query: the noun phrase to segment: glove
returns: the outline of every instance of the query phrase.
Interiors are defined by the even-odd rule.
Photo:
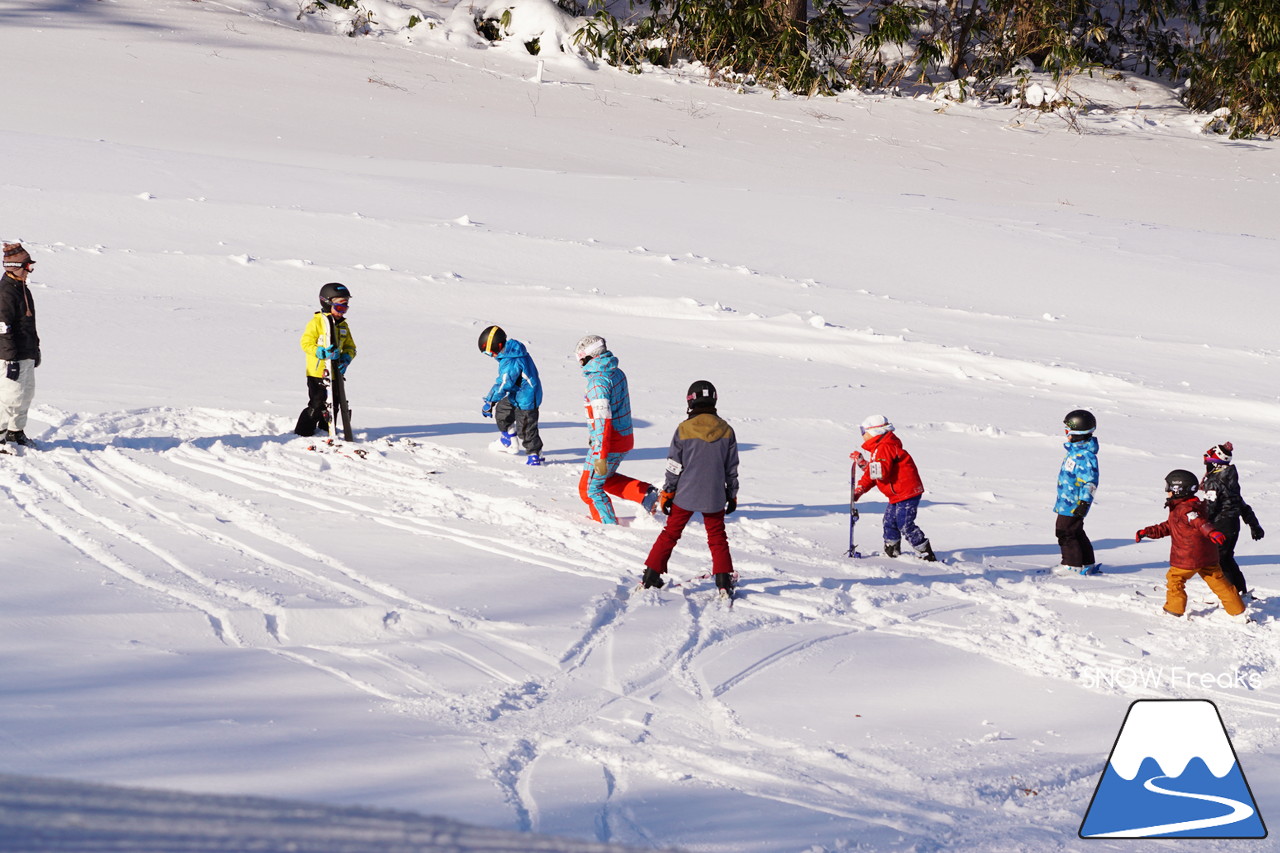
[[[674,492],[661,491],[659,495],[659,506],[664,515],[670,515],[673,506]]]
[[[1226,535],[1219,531],[1214,531],[1209,536],[1210,541],[1217,545],[1223,545],[1226,543],[1227,539]]]
[[[319,360],[337,360],[340,356],[340,352],[336,346],[325,347],[317,345],[315,352],[315,357]]]
[[[606,457],[602,455],[597,457],[593,460],[592,467],[596,475],[603,477],[608,473],[608,461]]]
[[[338,359],[337,369],[340,374],[345,375],[345,371],[352,362],[353,358],[350,354],[342,353]]]
[[[733,495],[726,489],[726,504],[725,513],[726,515],[731,514],[736,510],[737,505],[736,496]]]
[[[1145,534],[1143,530],[1139,530],[1135,533],[1134,542],[1140,542],[1144,539]]]
[[[6,378],[13,381],[18,381],[20,373],[20,365],[18,361],[10,361],[6,363]]]
[[[1250,533],[1253,541],[1261,540],[1264,536],[1264,529],[1259,525],[1255,524],[1250,526]]]
[[[855,466],[859,468],[865,468],[867,463],[865,459],[859,451],[854,452],[849,454],[849,458],[854,461]]]
[[[482,412],[481,410],[482,416],[487,418],[492,417],[492,403],[487,399],[483,401]]]
[[[1079,501],[1073,510],[1072,515],[1077,518],[1082,518],[1086,517],[1090,508],[1089,502],[1083,501]]]

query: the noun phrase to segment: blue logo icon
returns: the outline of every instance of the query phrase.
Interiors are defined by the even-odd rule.
[[[1140,700],[1132,702],[1078,834],[1083,838],[1265,838],[1268,834],[1215,704],[1207,700]]]

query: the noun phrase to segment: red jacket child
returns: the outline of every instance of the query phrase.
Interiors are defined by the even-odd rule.
[[[867,431],[862,446],[868,452],[869,458],[864,462],[859,455],[856,460],[862,472],[855,489],[854,497],[855,501],[871,489],[873,484],[878,487],[891,504],[923,495],[924,489],[917,467],[911,456],[904,448],[900,439],[892,431],[875,434]]]
[[[1140,529],[1135,533],[1135,541],[1171,537],[1170,568],[1167,573],[1167,592],[1164,610],[1171,615],[1182,616],[1187,608],[1186,581],[1197,575],[1201,576],[1219,599],[1228,614],[1243,619],[1245,608],[1236,589],[1225,577],[1219,565],[1218,545],[1225,541],[1225,536],[1208,521],[1205,507],[1195,495],[1199,479],[1189,471],[1175,469],[1166,478],[1168,518],[1165,522]]]

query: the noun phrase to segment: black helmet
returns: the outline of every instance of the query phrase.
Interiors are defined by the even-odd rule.
[[[485,328],[480,335],[478,342],[479,350],[483,353],[496,355],[502,351],[507,340],[507,334],[498,326],[492,325]]]
[[[1096,419],[1091,412],[1081,409],[1070,411],[1064,418],[1064,423],[1069,433],[1073,435],[1090,435],[1097,427]]]
[[[1199,486],[1198,478],[1192,472],[1181,469],[1177,469],[1170,472],[1165,479],[1166,490],[1175,498],[1193,497]]]
[[[351,295],[346,285],[335,282],[331,282],[322,286],[319,293],[319,299],[322,310],[328,311],[331,307],[331,300],[334,298],[345,298],[350,299]]]
[[[687,409],[688,413],[692,413],[696,409],[713,409],[717,406],[718,396],[717,391],[711,382],[704,380],[699,380],[690,385],[686,395]]]

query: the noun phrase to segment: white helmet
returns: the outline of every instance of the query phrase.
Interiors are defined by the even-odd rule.
[[[575,348],[575,357],[579,362],[583,362],[599,355],[607,349],[607,343],[603,337],[596,335],[586,335],[579,340]]]
[[[889,432],[893,432],[895,428],[886,416],[882,415],[871,415],[862,421],[859,428],[861,434],[865,436],[878,436]]]

